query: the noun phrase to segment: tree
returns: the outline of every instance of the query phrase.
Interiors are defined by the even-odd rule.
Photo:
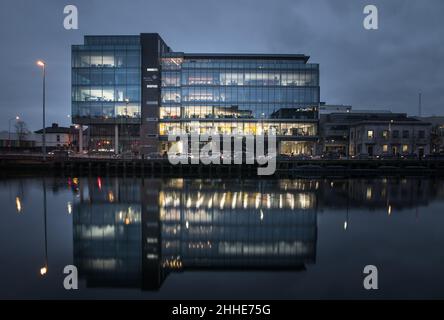
[[[24,121],[20,120],[16,122],[15,126],[18,142],[18,147],[20,147],[22,143],[21,143],[30,132],[27,127],[27,125]]]

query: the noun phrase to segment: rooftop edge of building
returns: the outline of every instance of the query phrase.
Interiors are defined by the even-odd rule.
[[[252,59],[275,60],[295,60],[307,63],[310,58],[311,57],[304,54],[276,54],[254,53],[188,53],[177,51],[172,51],[166,54],[166,56],[178,56],[190,59],[209,59],[213,58],[220,59],[222,58],[227,59]],[[139,45],[144,37],[149,36],[156,36],[163,40],[159,33],[142,33],[139,35],[84,35],[84,45],[100,45],[129,44]]]
[[[302,54],[272,54],[250,53],[182,53],[184,58],[193,59],[210,59],[214,58],[219,59],[223,58],[226,59],[253,59],[274,60],[298,60],[307,63],[310,57],[306,55]]]

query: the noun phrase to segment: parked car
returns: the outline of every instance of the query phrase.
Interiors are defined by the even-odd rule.
[[[424,156],[424,159],[431,160],[444,160],[444,153],[434,153],[436,154],[432,154]]]
[[[340,158],[340,154],[336,152],[326,152],[328,153],[324,153],[321,157],[322,159],[327,160],[339,160]]]
[[[147,158],[145,159],[160,159],[164,156],[160,153],[158,152],[151,152],[153,153],[149,153],[143,157]]]
[[[361,155],[356,155],[351,157],[352,159],[357,160],[367,160],[371,159],[371,157],[367,155],[359,154]]]
[[[261,155],[257,157],[256,161],[261,163],[266,163],[270,161],[275,161],[276,159],[276,154],[272,154],[268,155]]]
[[[48,155],[52,156],[56,158],[68,158],[69,156],[69,152],[68,150],[60,149],[56,149],[49,152],[48,151]]]
[[[300,154],[292,156],[292,159],[297,160],[312,160],[312,157],[308,155]]]
[[[412,160],[418,160],[419,158],[417,154],[404,154],[406,155],[401,155],[401,159]]]

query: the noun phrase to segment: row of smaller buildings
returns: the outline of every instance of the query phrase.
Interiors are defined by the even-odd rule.
[[[32,132],[25,130],[16,130],[6,131],[0,132],[0,150],[19,151],[27,150],[30,151],[39,151],[42,146],[43,136],[43,129]],[[49,151],[53,149],[60,149],[73,150],[77,151],[78,147],[79,129],[74,126],[66,127],[60,126],[56,123],[51,124],[53,125],[46,127],[46,146]]]
[[[326,113],[321,113],[319,126],[320,132],[320,140],[318,145],[317,152],[325,157],[421,157],[427,155],[440,153],[444,151],[443,139],[444,135],[444,117],[432,117],[424,118],[408,116],[404,113],[394,113],[386,111],[352,111],[351,107],[338,112]]]
[[[411,117],[404,113],[394,113],[387,111],[352,111],[351,107],[338,107],[327,113],[326,108],[321,108],[319,124],[319,140],[315,144],[314,153],[306,154],[313,157],[340,158],[379,157],[383,158],[414,157],[420,157],[432,154],[444,154],[444,117]],[[82,138],[86,151],[89,151],[88,128],[84,129],[84,133],[80,136],[78,127],[62,127],[55,123],[46,128],[46,143],[48,150],[55,149],[67,149],[79,152],[79,139]],[[42,145],[42,129],[32,133],[28,132],[0,132],[0,150],[21,150],[25,149],[39,151]],[[295,157],[300,154],[291,154]]]

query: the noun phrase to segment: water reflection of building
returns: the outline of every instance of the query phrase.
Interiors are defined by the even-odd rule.
[[[88,286],[135,287],[146,289],[158,289],[169,273],[193,270],[300,270],[316,260],[317,220],[317,211],[340,210],[347,214],[353,209],[376,210],[380,209],[389,213],[425,205],[436,199],[444,199],[444,184],[438,179],[416,177],[404,178],[391,177],[370,179],[266,180],[234,180],[134,179],[111,178],[103,179],[74,179],[76,199],[72,205],[74,227],[74,262],[79,268],[80,277],[86,280]]]
[[[99,178],[95,181],[91,179],[79,179],[79,191],[77,200],[73,205],[74,262],[79,269],[80,275],[86,277],[88,286],[93,287],[97,286],[130,287],[138,286],[140,282],[141,266],[141,221],[140,188],[138,183],[134,183],[134,180],[103,180]]]
[[[317,203],[315,191],[317,183],[306,180],[287,181],[283,180],[258,181],[216,181],[172,179],[168,180],[120,180],[89,180],[86,184],[79,183],[79,196],[73,206],[74,220],[74,262],[79,268],[80,277],[86,279],[88,286],[139,287],[146,289],[158,289],[169,272],[193,270],[258,270],[304,270],[306,263],[315,263],[317,231],[316,214]]]
[[[442,184],[439,180],[432,179],[425,177],[411,177],[407,178],[397,177],[381,177],[369,179],[325,179],[319,180],[319,209],[341,209],[346,207],[353,208],[378,209],[376,208],[405,209],[425,205],[439,196],[439,192],[443,189]]]

